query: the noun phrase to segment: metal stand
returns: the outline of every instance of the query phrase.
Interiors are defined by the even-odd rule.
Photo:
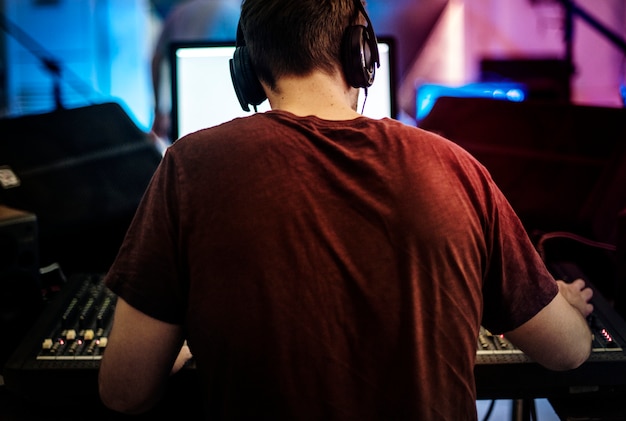
[[[525,398],[523,399],[516,399],[512,401],[511,418],[512,421],[532,421],[537,420],[535,403],[534,399]]]

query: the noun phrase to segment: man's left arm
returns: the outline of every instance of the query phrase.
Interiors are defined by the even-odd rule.
[[[144,412],[150,409],[161,399],[184,342],[182,326],[164,322],[149,316],[133,307],[118,296],[112,327],[106,348],[101,361],[98,380],[100,397],[104,405],[111,409],[122,413],[135,414]]]

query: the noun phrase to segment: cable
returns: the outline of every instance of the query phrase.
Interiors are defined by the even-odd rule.
[[[365,105],[367,101],[368,93],[368,87],[364,88],[364,99],[361,111],[361,114],[365,113],[364,112]]]
[[[544,245],[545,241],[550,239],[559,238],[564,238],[571,239],[590,246],[605,249],[611,251],[616,251],[616,246],[612,244],[592,240],[576,234],[570,232],[560,231],[556,231],[543,234],[539,238],[536,246],[537,250],[544,261],[546,260]]]
[[[487,421],[490,417],[493,411],[495,406],[496,400],[492,400],[485,414],[482,419],[482,421]]]

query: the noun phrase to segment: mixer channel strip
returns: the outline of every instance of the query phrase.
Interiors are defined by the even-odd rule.
[[[40,350],[36,358],[41,361],[46,360],[100,360],[107,343],[108,335],[110,331],[113,312],[116,301],[116,296],[104,286],[100,275],[93,275],[88,277],[80,284],[54,326],[50,329],[50,334],[43,339]]]
[[[97,374],[100,362],[112,324],[116,296],[103,285],[103,274],[98,273],[74,274],[46,305],[36,322],[25,335],[5,365],[2,373],[6,388],[22,396],[53,404],[66,399],[94,399],[98,396],[97,385]]]

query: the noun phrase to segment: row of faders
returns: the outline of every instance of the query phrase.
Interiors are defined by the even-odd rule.
[[[99,275],[93,275],[93,278],[85,280],[72,296],[56,324],[52,328],[49,335],[43,339],[41,349],[36,360],[89,360],[100,359],[106,347],[108,335],[111,329],[112,317],[116,301],[116,296],[104,286]]]

